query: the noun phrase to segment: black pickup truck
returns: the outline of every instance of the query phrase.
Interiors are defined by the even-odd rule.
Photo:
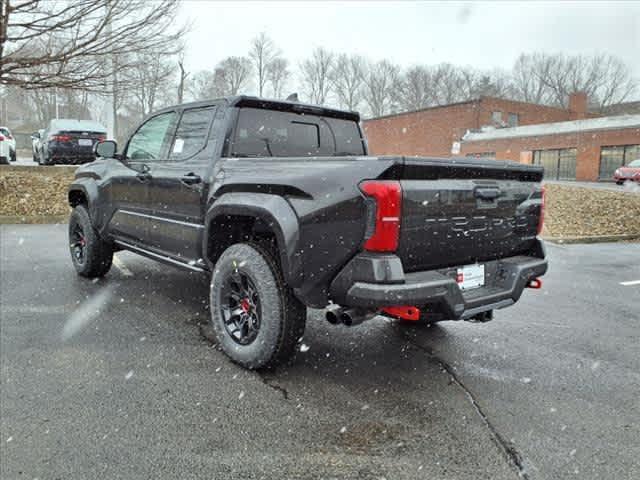
[[[96,145],[97,161],[80,167],[68,192],[72,212],[69,225],[71,258],[79,275],[95,278],[107,274],[115,251],[125,249],[179,267],[208,274],[211,280],[210,301],[211,321],[222,349],[232,360],[249,368],[272,366],[291,358],[305,329],[306,307],[325,308],[328,321],[352,326],[379,314],[410,321],[431,322],[448,319],[490,320],[493,310],[515,304],[526,287],[537,288],[547,268],[543,243],[537,236],[543,223],[543,168],[510,162],[463,158],[446,159],[393,156],[369,157],[358,114],[303,104],[242,96],[170,107],[153,114],[138,127],[120,153],[112,140]]]

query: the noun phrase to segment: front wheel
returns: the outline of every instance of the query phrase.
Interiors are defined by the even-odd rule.
[[[98,233],[93,227],[87,210],[84,205],[77,205],[72,211],[69,222],[69,239],[70,251],[73,264],[78,274],[85,277],[90,278],[102,277],[108,272],[112,264],[113,256],[113,248],[111,244],[102,239]]]
[[[304,332],[306,317],[306,307],[294,296],[292,291],[285,283],[275,255],[268,249],[252,244],[240,243],[227,248],[216,263],[212,277],[210,295],[212,325],[221,348],[233,361],[247,368],[255,369],[275,366],[292,358],[295,353],[298,342]]]

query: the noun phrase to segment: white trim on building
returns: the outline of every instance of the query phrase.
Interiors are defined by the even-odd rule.
[[[463,141],[479,141],[540,136],[575,133],[592,131],[615,130],[633,128],[639,129],[640,136],[640,115],[622,115],[579,120],[539,124],[509,128],[493,129],[476,132],[469,131],[463,136]]]

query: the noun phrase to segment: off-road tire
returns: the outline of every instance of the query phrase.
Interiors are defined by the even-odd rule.
[[[286,285],[276,255],[267,247],[251,243],[238,243],[227,248],[222,254],[215,265],[211,280],[210,297],[211,322],[220,347],[231,360],[248,369],[271,368],[289,361],[295,356],[298,343],[304,333],[306,318],[306,307],[294,295],[292,289]],[[244,345],[237,342],[225,326],[221,305],[227,300],[222,298],[223,285],[229,276],[238,272],[249,277],[259,296],[260,310],[259,314],[260,322],[256,338],[248,344]]]
[[[95,278],[104,276],[111,268],[113,257],[113,245],[103,239],[93,227],[87,210],[84,205],[77,205],[72,212],[69,221],[69,242],[72,261],[77,273],[81,276],[89,278]],[[84,252],[81,260],[78,258],[74,249],[74,243],[78,240],[74,237],[78,225],[82,231],[84,239]]]

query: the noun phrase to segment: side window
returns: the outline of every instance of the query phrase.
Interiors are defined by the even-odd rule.
[[[184,111],[179,123],[169,156],[170,160],[184,160],[191,157],[204,148],[208,140],[211,123],[215,115],[216,107],[207,107],[205,108],[190,109]]]
[[[131,138],[128,145],[126,154],[127,158],[134,161],[139,160],[155,160],[162,159],[163,154],[166,150],[166,147],[169,140],[169,131],[175,116],[175,112],[168,112],[156,116],[150,119],[141,126],[134,134]]]

